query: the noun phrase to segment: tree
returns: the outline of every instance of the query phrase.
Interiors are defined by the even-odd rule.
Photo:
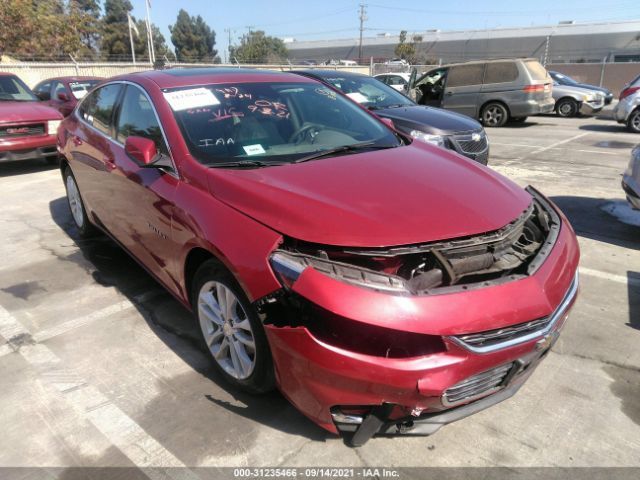
[[[288,51],[283,41],[280,39],[266,35],[264,31],[254,31],[244,35],[241,39],[240,46],[235,46],[230,48],[230,55],[232,59],[235,58],[238,62],[245,63],[280,63],[287,59],[288,55]]]
[[[396,46],[394,52],[396,56],[407,61],[412,64],[419,63],[419,56],[417,50],[417,46],[422,40],[422,36],[416,35],[412,36],[411,41],[407,43],[407,32],[408,31],[404,30],[400,32],[399,42]]]
[[[129,37],[127,13],[129,15],[133,8],[129,0],[105,0],[102,34],[101,43],[101,54],[106,60],[111,57],[130,58],[131,52]]]
[[[28,54],[31,49],[30,44],[35,33],[35,18],[33,4],[32,0],[13,0],[0,2],[0,31],[0,54],[11,54],[19,57],[24,54]]]
[[[175,48],[177,60],[181,62],[198,61],[214,61],[217,55],[217,51],[213,48],[215,44],[215,32],[206,23],[200,15],[196,17],[192,17],[182,8],[178,14],[175,24],[168,27],[171,33],[171,40]]]
[[[140,34],[136,36],[134,31],[134,47],[136,54],[136,58],[149,58],[150,56],[148,49],[146,20],[138,20],[135,23]],[[164,37],[156,25],[152,23],[151,28],[153,39],[154,50],[157,61],[166,56],[169,60],[175,60],[175,55],[169,48]]]
[[[100,5],[99,0],[69,0],[68,5],[69,26],[75,31],[79,38],[80,42],[80,46],[79,50],[75,55],[79,58],[88,58],[92,59],[96,57],[99,47],[101,23],[100,18]]]

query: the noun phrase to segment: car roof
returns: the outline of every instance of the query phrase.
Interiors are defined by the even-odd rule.
[[[106,77],[92,76],[61,76],[59,77],[53,77],[41,80],[38,84],[54,81],[59,81],[64,83],[68,83],[77,81],[96,80],[104,80]]]
[[[448,67],[465,65],[469,65],[483,63],[492,63],[510,61],[516,62],[519,61],[527,62],[528,61],[540,61],[536,58],[501,58],[499,59],[475,60],[464,62],[454,63],[441,65],[433,68],[432,70],[443,67]]]
[[[17,77],[17,75],[13,73],[9,72],[4,72],[0,71],[0,76],[4,77],[7,76],[12,76]]]
[[[127,80],[134,81],[143,78],[153,81],[160,89],[198,85],[232,83],[271,82],[305,81],[293,73],[243,68],[180,68],[161,70],[153,70],[128,74],[111,78],[110,80]]]

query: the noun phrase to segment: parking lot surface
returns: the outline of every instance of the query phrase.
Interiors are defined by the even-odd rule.
[[[299,414],[278,392],[256,398],[231,389],[215,372],[195,345],[196,328],[189,314],[114,243],[105,237],[81,242],[73,225],[59,171],[36,161],[0,165],[0,258],[0,466],[75,467],[79,466],[166,467],[231,466],[593,466],[640,467],[640,213],[627,208],[619,179],[640,136],[627,133],[604,114],[597,118],[560,119],[552,116],[531,118],[525,123],[488,131],[491,143],[490,165],[522,186],[533,184],[554,201],[569,217],[578,235],[582,251],[580,297],[558,342],[525,386],[510,400],[446,427],[430,437],[375,438],[361,448],[352,449]]]

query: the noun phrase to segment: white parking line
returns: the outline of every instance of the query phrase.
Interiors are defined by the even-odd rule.
[[[66,367],[61,360],[46,345],[35,342],[29,331],[12,315],[4,307],[0,306],[0,334],[34,369],[38,374],[38,380],[44,387],[57,393],[58,398],[64,399],[76,412],[81,417],[93,424],[103,435],[138,467],[163,467],[167,470],[143,469],[143,473],[153,479],[197,479],[196,475],[186,468],[184,464],[98,390],[87,382],[75,371]]]
[[[616,151],[596,150],[577,149],[573,151],[584,153],[591,153],[607,155],[621,155],[621,153]],[[512,147],[529,148],[533,148],[536,146],[534,145],[517,144],[496,142],[491,142],[491,145],[504,146]],[[559,149],[561,148],[555,147],[549,147],[546,149]]]
[[[586,275],[595,277],[623,284],[629,284],[635,286],[640,286],[640,277],[632,277],[614,274],[584,267],[580,267],[580,275]]]
[[[517,160],[521,160],[531,155],[535,155],[536,154],[541,153],[550,149],[554,149],[561,145],[569,143],[586,136],[591,134],[587,132],[569,138],[561,141],[559,141],[547,146],[539,148],[523,156],[516,159]]]

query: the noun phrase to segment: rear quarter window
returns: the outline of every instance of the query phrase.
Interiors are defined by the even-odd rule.
[[[512,82],[517,80],[519,72],[515,62],[496,62],[494,63],[488,63],[485,75],[484,82],[485,84],[492,83],[501,83]]]
[[[484,64],[473,64],[469,65],[456,66],[451,68],[448,75],[447,87],[456,87],[476,85],[481,85],[483,80]]]
[[[542,81],[546,80],[548,74],[545,68],[537,61],[533,60],[524,62],[526,68],[530,74],[533,80],[537,80]]]

